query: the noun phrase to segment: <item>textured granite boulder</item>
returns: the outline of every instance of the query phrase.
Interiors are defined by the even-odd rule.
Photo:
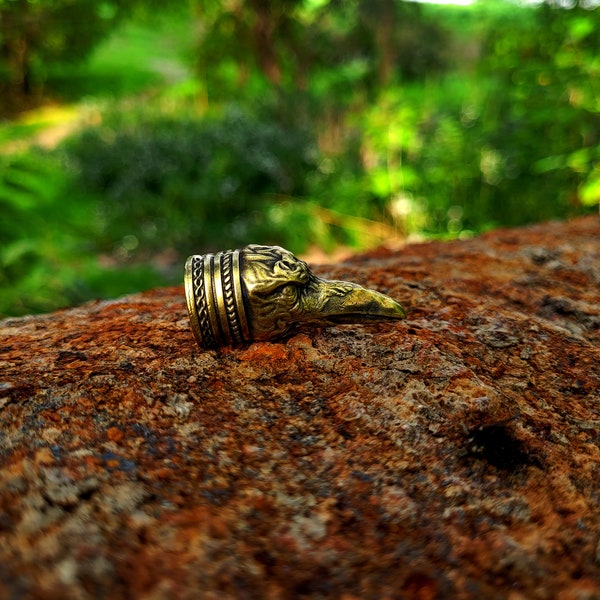
[[[409,310],[407,320],[385,325],[343,326],[300,333],[283,342],[204,352],[197,347],[189,327],[182,288],[164,289],[44,315],[0,321],[0,598],[216,598],[420,598],[600,599],[600,219],[592,218],[496,232],[471,240],[410,246],[398,251],[382,249],[318,271],[323,276],[354,281],[393,296]]]

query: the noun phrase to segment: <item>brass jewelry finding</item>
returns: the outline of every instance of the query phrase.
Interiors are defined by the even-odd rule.
[[[249,245],[241,249],[189,257],[186,262],[184,279],[187,305],[192,330],[200,346],[204,348],[215,348],[227,345],[240,345],[254,341],[275,339],[292,332],[302,325],[328,326],[343,323],[359,323],[400,319],[406,316],[402,306],[387,296],[350,282],[324,280],[314,275],[305,262],[296,257],[290,252],[278,246]]]

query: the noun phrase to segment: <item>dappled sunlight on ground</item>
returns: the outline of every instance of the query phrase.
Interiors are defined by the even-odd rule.
[[[9,126],[13,128],[22,127],[23,134],[4,142],[0,141],[0,154],[11,154],[23,151],[32,146],[37,146],[47,149],[52,149],[65,138],[84,127],[99,124],[101,117],[98,108],[87,104],[50,104],[25,112]]]

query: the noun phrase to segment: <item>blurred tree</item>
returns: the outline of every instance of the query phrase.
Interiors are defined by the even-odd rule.
[[[320,100],[325,96],[355,95],[358,86],[373,93],[391,81],[403,77],[418,77],[444,66],[446,34],[434,22],[422,18],[421,8],[418,4],[397,0],[234,0],[224,3],[213,0],[195,0],[194,7],[200,30],[198,55],[199,69],[209,90],[209,99],[221,100],[233,93],[263,95],[267,88],[283,91],[308,91]],[[260,75],[263,81],[251,80],[253,75]]]
[[[32,97],[40,92],[44,77],[44,70],[49,64],[81,61],[113,29],[116,23],[138,7],[147,6],[148,2],[144,0],[49,0],[38,1],[23,0],[0,0],[0,113],[32,103]]]
[[[600,40],[596,34],[600,25],[600,12],[589,3],[565,8],[557,5],[519,6],[507,1],[482,2],[466,9],[430,6],[425,11],[449,28],[454,42],[449,49],[462,55],[463,60],[451,60],[452,68],[448,77],[427,77],[426,82],[406,80],[381,86],[376,104],[362,108],[356,123],[360,132],[365,184],[371,196],[365,199],[405,223],[404,227],[452,237],[464,231],[479,231],[502,225],[511,226],[587,212],[600,198],[600,99],[598,87]],[[457,44],[463,39],[470,45],[468,49]]]
[[[493,33],[488,30],[484,47],[484,57],[480,64],[480,77],[485,76],[493,86],[487,99],[485,128],[482,132],[485,150],[495,159],[481,166],[488,203],[493,203],[496,210],[495,220],[511,223],[510,212],[514,213],[516,219],[540,220],[554,216],[557,210],[564,214],[588,199],[590,177],[594,180],[594,168],[600,158],[600,98],[598,91],[600,40],[597,34],[600,23],[600,11],[587,3],[567,4],[551,1],[522,14],[527,18],[518,20],[507,14],[504,18],[512,21],[511,27],[500,27]],[[506,211],[502,203],[513,202],[513,210]]]

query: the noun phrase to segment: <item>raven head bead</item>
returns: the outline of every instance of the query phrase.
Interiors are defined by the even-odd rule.
[[[406,316],[402,306],[387,296],[350,282],[324,280],[313,274],[306,263],[279,246],[250,245],[238,250],[191,256],[186,261],[184,278],[188,312],[192,330],[200,346],[204,348],[215,348],[227,345],[239,345],[255,341],[276,339],[291,333],[305,325],[328,326],[344,323],[362,323],[401,319]]]

